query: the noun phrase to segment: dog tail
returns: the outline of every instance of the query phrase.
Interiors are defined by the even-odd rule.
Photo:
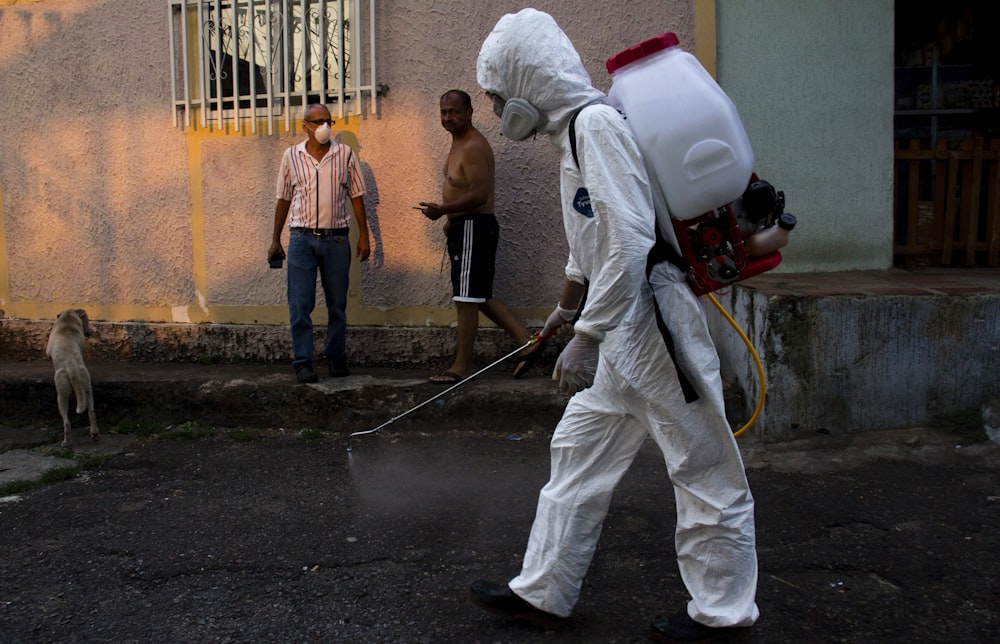
[[[76,401],[76,413],[79,414],[93,408],[92,394],[90,378],[89,374],[86,369],[80,369],[73,365],[65,369],[66,375],[73,389]]]

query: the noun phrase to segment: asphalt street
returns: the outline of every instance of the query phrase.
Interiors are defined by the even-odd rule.
[[[644,642],[651,618],[681,609],[687,599],[675,566],[672,539],[675,503],[655,445],[647,444],[618,490],[576,612],[551,634],[484,613],[466,601],[468,584],[478,578],[504,581],[518,571],[539,490],[548,473],[547,436],[551,428],[504,407],[485,429],[446,415],[399,423],[376,435],[348,441],[344,433],[289,427],[238,428],[186,423],[143,435],[105,434],[103,456],[72,477],[0,497],[0,641],[20,642]],[[775,446],[740,440],[757,504],[760,620],[753,635],[756,642],[996,642],[1000,634],[1000,446],[943,431],[916,429],[845,437],[824,436]],[[45,445],[11,450],[58,454],[57,433],[49,428]],[[0,427],[0,439],[41,429]],[[97,448],[82,442],[70,460]]]

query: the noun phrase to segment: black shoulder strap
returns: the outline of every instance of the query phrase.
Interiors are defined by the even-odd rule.
[[[569,127],[569,134],[571,150],[575,165],[579,168],[575,124],[577,118],[586,106],[574,112],[570,120]]]
[[[653,294],[655,315],[658,329],[665,342],[668,353],[675,367],[679,383],[687,404],[699,400],[699,395],[677,360],[677,354],[674,341],[664,319],[659,305],[656,301],[655,289],[650,285]],[[687,272],[689,265],[685,259],[665,240],[657,224],[655,228],[656,242],[648,254],[645,274],[648,282],[654,266],[664,261],[672,263]]]
[[[655,243],[648,256],[647,261],[647,268],[646,272],[648,278],[653,266],[663,261],[668,261],[678,267],[686,273],[690,270],[690,263],[664,238],[658,224],[655,228]]]
[[[577,118],[582,111],[594,105],[605,104],[605,100],[601,99],[587,104],[575,111],[571,117],[569,125],[569,135],[571,150],[575,165],[579,168],[579,164],[577,148],[576,133],[575,125]]]

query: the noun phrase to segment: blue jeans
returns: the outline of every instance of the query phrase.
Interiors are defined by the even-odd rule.
[[[348,235],[319,237],[291,229],[287,255],[287,296],[289,308],[293,356],[293,366],[312,363],[314,342],[311,315],[316,303],[316,277],[318,268],[323,289],[328,315],[327,338],[324,353],[331,364],[340,367],[347,365],[346,345],[346,308],[351,258],[350,242]]]

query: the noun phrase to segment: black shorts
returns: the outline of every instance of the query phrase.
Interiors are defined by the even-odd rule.
[[[453,301],[481,303],[493,297],[493,285],[496,253],[499,235],[498,222],[493,214],[474,214],[450,218],[447,239],[447,247],[451,263],[451,276],[453,288]]]

